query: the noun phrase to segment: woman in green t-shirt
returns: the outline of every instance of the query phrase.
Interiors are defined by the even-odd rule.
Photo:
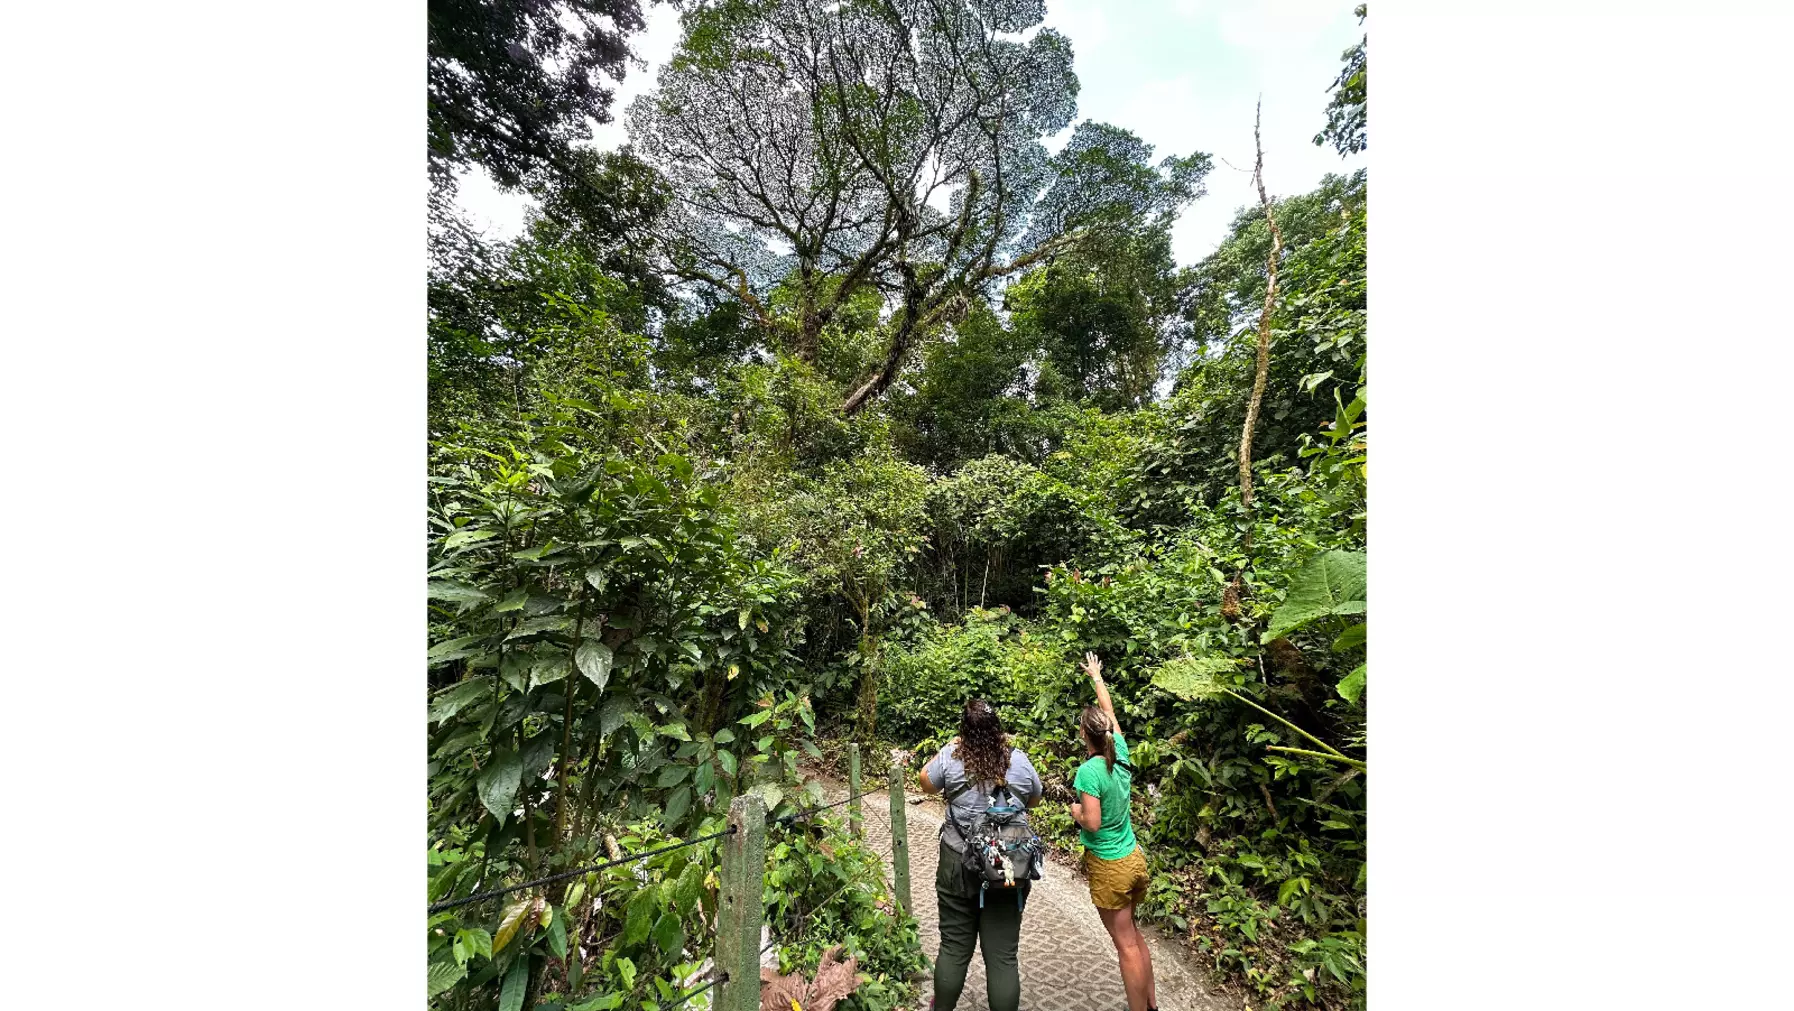
[[[1085,850],[1084,866],[1093,902],[1116,947],[1130,1011],[1157,1011],[1150,951],[1135,919],[1134,908],[1144,898],[1149,878],[1144,856],[1132,830],[1129,800],[1132,774],[1128,747],[1117,721],[1110,697],[1102,678],[1100,660],[1092,653],[1086,653],[1085,670],[1092,680],[1098,704],[1083,709],[1078,724],[1090,757],[1078,769],[1073,783],[1078,797],[1069,807]]]

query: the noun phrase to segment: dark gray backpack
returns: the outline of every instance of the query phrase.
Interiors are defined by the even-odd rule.
[[[983,906],[985,892],[992,888],[1016,889],[1020,882],[1038,880],[1043,876],[1045,847],[1039,835],[1033,830],[1025,808],[1005,780],[999,780],[988,796],[986,808],[962,822],[953,808],[953,800],[971,788],[969,782],[945,793],[948,809],[948,819],[964,842],[960,865],[965,876],[979,885],[979,905]],[[1025,891],[1018,893],[1018,904],[1025,904]]]

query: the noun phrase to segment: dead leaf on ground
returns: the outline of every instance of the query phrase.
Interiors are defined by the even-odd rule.
[[[762,983],[760,1011],[831,1011],[858,987],[857,958],[840,959],[841,947],[836,945],[824,953],[813,980],[806,980],[801,972],[781,976],[770,969],[762,968],[760,974]]]

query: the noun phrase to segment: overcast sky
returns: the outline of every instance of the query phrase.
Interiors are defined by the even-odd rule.
[[[1257,200],[1250,181],[1254,103],[1262,93],[1267,186],[1274,196],[1311,190],[1327,172],[1348,172],[1364,165],[1364,156],[1343,159],[1331,148],[1316,147],[1311,140],[1323,123],[1327,88],[1340,70],[1340,54],[1362,36],[1349,0],[1049,0],[1046,23],[1070,37],[1079,84],[1078,118],[1104,121],[1132,131],[1155,147],[1155,157],[1203,151],[1216,157],[1206,196],[1186,208],[1174,232],[1174,251],[1181,264],[1194,263],[1218,246],[1236,209]],[[652,87],[654,75],[679,41],[678,13],[663,4],[647,11],[647,29],[632,41],[647,69],[632,69],[615,96],[616,120],[593,131],[596,146],[613,149],[627,140],[620,113],[635,96]],[[458,201],[493,238],[515,236],[522,224],[528,199],[496,190],[482,174],[463,178]],[[1069,138],[1070,127],[1054,139]]]

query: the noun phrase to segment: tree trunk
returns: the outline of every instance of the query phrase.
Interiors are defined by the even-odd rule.
[[[586,599],[582,586],[577,612],[573,641],[573,650],[569,658],[563,717],[563,734],[556,774],[557,784],[554,819],[554,842],[557,847],[567,838],[566,832],[571,771],[574,758],[572,751],[572,728],[575,712],[574,703],[581,675],[577,665],[577,656],[582,640]]]
[[[1264,303],[1259,321],[1255,378],[1246,413],[1238,455],[1242,508],[1248,513],[1243,542],[1247,552],[1251,549],[1251,534],[1250,515],[1253,503],[1252,463],[1252,442],[1268,376],[1271,322],[1275,308],[1278,264],[1282,247],[1282,237],[1263,180],[1263,154],[1260,136],[1262,105],[1261,100],[1254,130],[1256,155],[1254,179],[1272,238],[1272,244],[1267,260],[1267,283]]]
[[[857,706],[857,730],[863,740],[872,741],[876,726],[877,682],[871,659],[877,648],[877,641],[870,628],[870,615],[871,593],[850,596],[860,620],[860,639],[861,679],[858,691]]]

